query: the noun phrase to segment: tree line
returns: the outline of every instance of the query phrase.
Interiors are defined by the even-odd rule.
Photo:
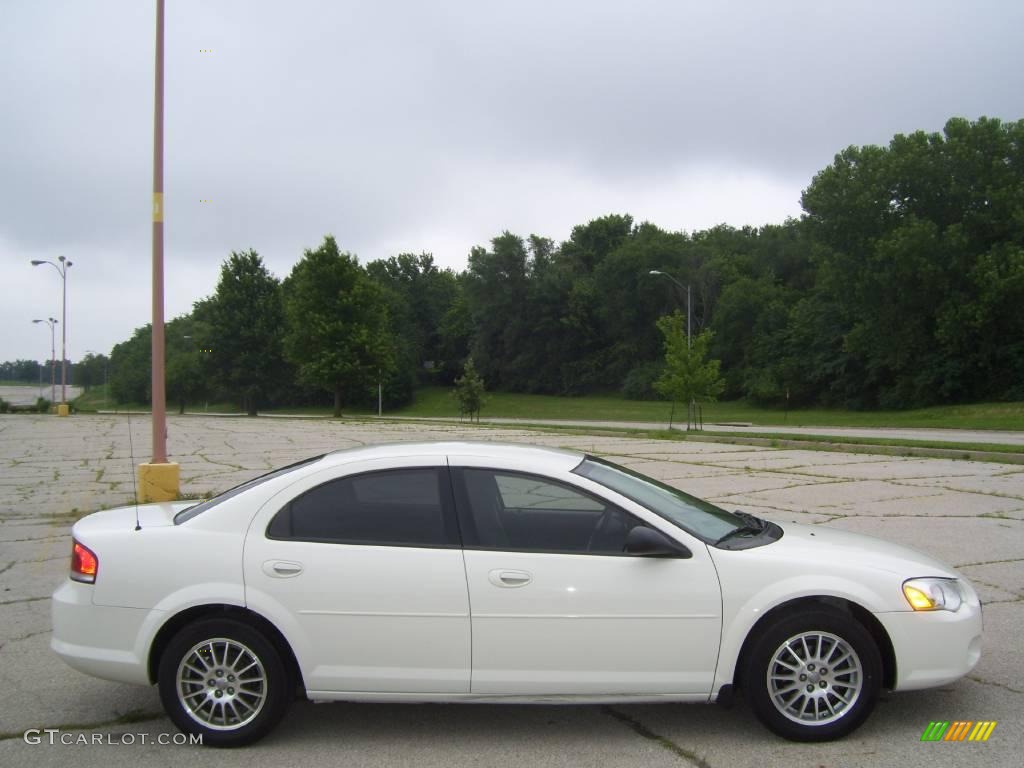
[[[330,236],[303,256],[283,281],[271,274],[256,251],[234,252],[224,261],[215,292],[166,325],[168,397],[178,401],[227,396],[252,412],[263,405],[333,403],[334,407],[375,402],[378,380],[391,407],[409,401],[418,385],[453,383],[470,357],[489,390],[567,395],[617,391],[634,398],[658,398],[664,390],[665,347],[658,320],[679,311],[686,317],[688,285],[691,333],[720,365],[724,398],[745,398],[763,405],[821,405],[852,408],[897,408],[972,401],[1024,399],[1024,121],[953,118],[940,133],[897,134],[887,146],[848,147],[813,178],[801,196],[802,217],[758,228],[721,226],[691,233],[672,232],[624,214],[606,215],[573,228],[566,242],[505,232],[471,251],[465,271],[438,268],[430,254],[404,254],[362,265]],[[125,401],[145,401],[149,395],[149,329],[143,326],[111,352],[109,377],[113,396]]]

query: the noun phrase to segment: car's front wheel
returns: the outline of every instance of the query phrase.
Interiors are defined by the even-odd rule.
[[[291,687],[287,669],[274,645],[253,627],[238,621],[223,619],[207,619],[185,626],[169,643],[160,661],[158,677],[159,692],[165,711],[178,728],[187,733],[201,735],[205,745],[221,747],[243,746],[260,739],[276,725],[287,709]]]
[[[785,738],[800,741],[825,741],[845,736],[861,725],[873,709],[879,695],[882,671],[881,659],[876,643],[867,630],[851,616],[838,610],[821,609],[782,616],[765,628],[751,648],[746,660],[743,678],[744,691],[759,719],[769,728]]]

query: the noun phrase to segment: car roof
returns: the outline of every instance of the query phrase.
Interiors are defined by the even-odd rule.
[[[478,458],[523,462],[536,461],[554,469],[571,470],[584,459],[584,453],[577,451],[517,443],[477,441],[426,441],[422,442],[401,442],[377,444],[338,450],[324,456],[324,463],[341,464],[369,459],[411,456],[471,456]]]

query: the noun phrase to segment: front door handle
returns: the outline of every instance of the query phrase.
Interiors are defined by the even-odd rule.
[[[276,578],[287,578],[297,576],[304,570],[301,562],[270,560],[263,563],[263,571],[269,576]]]
[[[500,587],[509,588],[521,587],[529,584],[532,580],[532,575],[526,571],[502,569],[496,569],[489,572],[489,581],[496,586]]]

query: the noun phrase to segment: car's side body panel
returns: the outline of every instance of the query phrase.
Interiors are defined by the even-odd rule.
[[[691,694],[706,697],[710,694],[721,629],[721,597],[717,575],[704,543],[670,528],[692,553],[690,558],[647,558],[638,556],[467,548],[465,556],[473,618],[473,695],[514,695]],[[505,463],[500,468],[557,481],[647,516],[652,514],[623,499],[612,499],[608,490],[570,472],[571,464],[557,470],[526,461]],[[493,458],[453,454],[448,458],[453,469],[494,467]],[[523,574],[527,583],[502,584],[501,573]]]
[[[396,460],[379,459],[324,469],[298,479],[263,505],[249,529],[244,556],[246,606],[274,623],[291,643],[308,689],[321,691],[468,693],[470,689],[470,617],[462,550],[457,547],[440,548],[347,544],[319,541],[276,540],[267,537],[267,528],[276,513],[291,500],[339,476],[386,470],[395,467],[434,467],[447,473],[444,456],[411,456]],[[286,567],[283,575],[274,570],[282,563]]]

